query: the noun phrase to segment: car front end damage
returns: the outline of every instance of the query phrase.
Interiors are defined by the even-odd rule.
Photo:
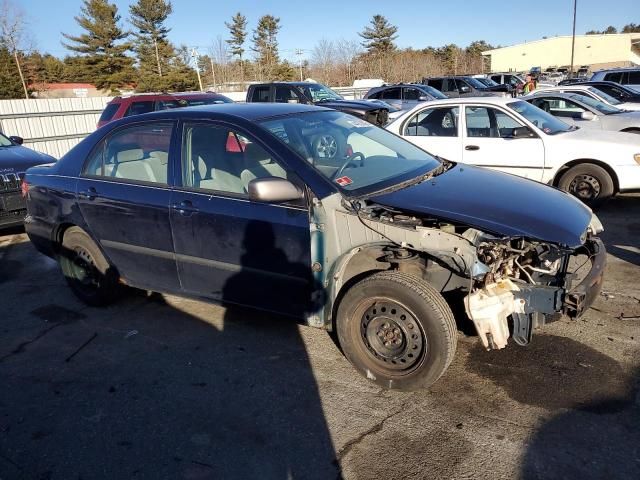
[[[529,344],[534,329],[559,318],[562,313],[576,319],[591,306],[601,289],[606,259],[606,251],[600,238],[589,236],[581,247],[574,249],[565,249],[556,245],[522,239],[482,239],[477,246],[478,258],[488,270],[484,275],[473,277],[469,294],[465,298],[466,311],[486,349],[500,349],[506,347],[509,336],[519,345]],[[578,276],[585,265],[590,265],[589,272],[580,279]]]
[[[598,235],[603,229],[595,214],[582,236],[582,244],[576,247],[518,236],[501,236],[487,233],[471,226],[431,217],[423,218],[392,210],[374,203],[364,203],[358,206],[328,198],[315,204],[314,214],[318,227],[314,233],[323,239],[314,241],[317,264],[334,264],[328,271],[317,269],[316,274],[328,292],[328,302],[323,325],[331,330],[333,302],[339,302],[340,290],[362,275],[380,270],[397,270],[414,275],[428,282],[449,299],[462,297],[467,316],[472,321],[485,349],[501,349],[507,346],[509,337],[521,347],[529,343],[534,330],[565,315],[571,318],[578,318],[589,308],[601,290],[606,260],[606,250]],[[309,324],[318,324],[319,318]]]

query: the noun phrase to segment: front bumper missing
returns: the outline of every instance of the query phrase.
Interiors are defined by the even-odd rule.
[[[566,293],[563,305],[563,313],[571,318],[578,318],[592,305],[602,289],[603,278],[606,265],[606,250],[603,242],[598,238],[591,238],[585,244],[585,248],[587,248],[590,262],[592,266],[589,272],[585,277],[577,286],[573,287]]]

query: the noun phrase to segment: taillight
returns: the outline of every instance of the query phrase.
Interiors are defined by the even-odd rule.
[[[25,198],[27,197],[29,190],[29,186],[25,178],[22,182],[21,185],[21,189],[22,197]]]

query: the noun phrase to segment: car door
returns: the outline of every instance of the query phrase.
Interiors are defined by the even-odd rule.
[[[205,297],[224,302],[239,304],[300,316],[305,312],[309,302],[311,281],[309,212],[305,202],[294,204],[263,203],[250,201],[247,192],[248,184],[252,179],[270,176],[285,178],[297,182],[294,173],[288,172],[266,148],[247,133],[226,125],[213,122],[186,122],[182,131],[182,151],[181,186],[175,188],[171,202],[171,222],[180,280],[184,293]]]
[[[430,153],[452,161],[462,161],[462,147],[460,133],[459,106],[454,105],[425,108],[416,113],[406,121],[402,127],[401,133],[404,138]]]
[[[534,99],[530,102],[537,107],[560,119],[567,124],[592,129],[602,129],[602,125],[599,119],[598,114],[566,98],[554,97],[543,97]],[[592,119],[583,119],[582,116],[585,112],[589,112],[593,114]]]
[[[545,154],[543,142],[537,134],[511,115],[499,108],[483,105],[464,105],[463,147],[462,154],[463,162],[506,172],[540,181],[542,180],[545,166]],[[526,127],[532,136],[528,137],[513,136],[514,129]]]
[[[402,87],[402,104],[401,108],[404,110],[409,110],[414,107],[420,102],[420,98],[426,98],[426,94],[417,89],[413,87]]]
[[[117,129],[100,142],[94,150],[77,184],[78,205],[91,234],[104,250],[117,269],[121,277],[134,286],[161,291],[179,291],[179,286],[170,225],[169,210],[171,194],[169,168],[172,138],[176,126],[173,122],[159,121],[137,123]]]
[[[390,88],[386,88],[382,93],[381,91],[380,99],[398,109],[402,109],[402,93],[400,87],[392,87]]]

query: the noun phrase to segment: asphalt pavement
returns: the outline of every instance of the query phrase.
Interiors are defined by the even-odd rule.
[[[297,324],[291,320],[244,309],[232,309],[171,296],[135,292],[105,310],[82,305],[66,286],[57,263],[38,254],[20,230],[0,233],[0,479],[442,479],[640,479],[640,195],[614,199],[598,212],[607,230],[603,236],[609,252],[605,288],[592,309],[580,321],[561,320],[538,331],[529,347],[518,347],[511,341],[507,350],[486,352],[476,337],[460,334],[457,357],[447,373],[429,390],[408,393],[382,390],[357,374],[326,332]]]

